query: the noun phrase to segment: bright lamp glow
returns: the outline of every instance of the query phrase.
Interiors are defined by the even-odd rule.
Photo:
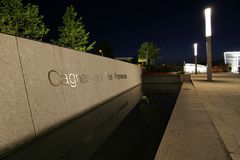
[[[205,31],[206,37],[207,37],[211,36],[212,32],[211,34],[211,8],[207,8],[206,10],[205,8],[205,29],[206,33]]]
[[[194,56],[197,56],[197,43],[194,43]]]

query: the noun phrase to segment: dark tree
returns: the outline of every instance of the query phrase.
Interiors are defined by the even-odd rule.
[[[54,43],[59,45],[65,47],[71,48],[80,51],[85,52],[90,50],[93,49],[95,42],[91,43],[89,41],[89,35],[90,33],[86,31],[85,27],[82,21],[82,17],[79,17],[78,19],[77,12],[76,13],[73,6],[68,6],[70,7],[67,7],[66,11],[63,17],[63,25],[59,27],[59,33],[60,31],[59,37],[60,38],[56,41]]]
[[[138,58],[142,59],[146,59],[147,63],[147,66],[150,66],[156,64],[156,62],[160,57],[160,49],[152,42],[146,42],[142,43],[138,51],[139,52],[138,57]]]
[[[49,29],[44,26],[43,19],[44,17],[41,15],[39,15],[39,10],[37,5],[27,4],[25,7],[22,3],[22,0],[1,0],[0,4],[0,31],[4,33],[32,39],[37,40],[42,40],[43,37],[48,33]]]

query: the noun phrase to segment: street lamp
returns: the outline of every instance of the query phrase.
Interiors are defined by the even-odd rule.
[[[212,61],[211,44],[211,33],[212,35],[211,30],[211,8],[206,8],[204,12],[205,14],[205,30],[206,42],[206,46],[207,62],[207,79],[208,81],[212,81]]]
[[[99,52],[101,55],[102,56],[103,56],[103,52],[100,48]]]
[[[194,50],[195,64],[195,74],[197,74],[197,43],[194,43]]]

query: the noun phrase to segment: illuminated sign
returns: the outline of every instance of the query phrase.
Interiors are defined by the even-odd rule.
[[[70,73],[68,74],[64,73],[60,73],[54,70],[50,70],[48,73],[48,79],[51,85],[55,87],[57,87],[61,85],[68,85],[73,88],[77,87],[78,84],[83,84],[91,82],[91,81],[96,82],[107,80],[116,80],[127,79],[127,75],[126,74],[122,74],[114,73],[113,74],[106,72],[103,74],[92,75],[88,74],[82,74]]]

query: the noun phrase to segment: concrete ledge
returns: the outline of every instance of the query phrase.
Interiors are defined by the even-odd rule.
[[[214,160],[212,159],[221,160],[226,160],[231,159],[229,155],[226,150],[224,145],[216,130],[216,129],[208,115],[208,114],[196,91],[190,82],[185,82],[182,87],[174,109],[171,117],[160,145],[154,160]]]
[[[181,74],[180,77],[180,81],[183,82],[187,82],[191,81],[191,74]]]
[[[145,91],[151,91],[149,92],[160,91],[179,91],[181,88],[181,83],[144,83],[142,86]]]
[[[191,75],[189,74],[163,74],[161,75],[149,75],[143,76],[143,79],[142,77],[144,83],[160,83],[167,84],[172,83],[170,84],[177,83],[187,82],[191,81]]]
[[[180,83],[180,76],[178,75],[159,75],[155,76],[143,76],[143,83]]]

